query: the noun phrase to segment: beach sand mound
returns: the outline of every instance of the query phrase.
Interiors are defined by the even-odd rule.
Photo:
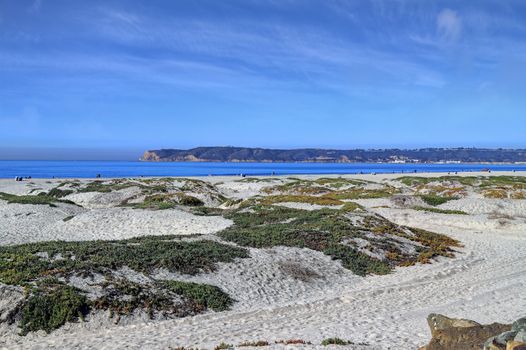
[[[253,181],[233,178],[201,179],[197,181],[153,180],[128,184],[128,180],[98,183],[91,180],[80,180],[78,185],[62,185],[61,190],[90,187],[90,192],[77,191],[56,199],[77,200],[82,206],[50,200],[54,206],[14,203],[0,200],[0,245],[13,247],[9,254],[20,254],[21,266],[2,269],[3,278],[25,278],[24,258],[41,271],[31,283],[45,292],[42,296],[33,291],[28,295],[51,300],[57,296],[66,296],[82,309],[84,295],[90,303],[105,295],[118,306],[111,318],[108,309],[93,309],[83,320],[73,318],[51,332],[33,331],[22,338],[15,324],[1,323],[2,346],[10,349],[43,347],[63,349],[106,348],[177,348],[181,346],[212,349],[222,342],[230,345],[269,343],[268,348],[319,348],[324,344],[345,343],[339,347],[351,349],[415,349],[429,340],[429,333],[423,321],[430,311],[488,322],[509,324],[521,316],[526,308],[524,289],[526,282],[526,222],[522,216],[525,200],[516,198],[487,198],[470,179],[457,200],[448,198],[443,204],[425,206],[444,210],[436,213],[412,209],[423,200],[417,189],[396,180],[396,176],[304,176],[297,179],[277,178]],[[360,260],[378,268],[376,260],[384,259],[393,247],[416,258],[423,248],[410,239],[409,227],[445,235],[463,244],[448,254],[431,256],[426,264],[407,266],[397,262],[389,274],[359,276],[343,265],[339,254],[349,248],[360,250]],[[0,192],[27,195],[35,189],[60,196],[65,194],[55,190],[63,180],[33,180],[31,184],[0,180]],[[181,298],[202,306],[193,316],[179,318],[154,305],[168,297],[174,300]],[[24,306],[26,295],[21,296],[19,287],[2,285],[5,302],[0,305],[2,317],[12,318],[21,300]],[[214,312],[212,308],[202,308],[204,302],[195,295],[213,295],[212,301],[232,299],[227,311]],[[170,193],[181,191],[202,201],[205,205],[185,205],[172,198]],[[142,305],[153,305],[153,317],[142,306],[126,314],[127,307]],[[407,196],[409,205],[391,200],[393,194]],[[434,186],[435,190],[454,191],[460,179],[446,189]],[[86,275],[74,270],[85,261]],[[466,215],[450,214],[448,210],[464,210]],[[157,284],[165,281],[178,282],[170,287]],[[39,242],[23,248],[14,245],[29,242]],[[42,284],[44,275],[57,278]],[[1,264],[12,264],[12,255]],[[67,242],[48,243],[56,238]],[[335,243],[346,247],[333,250]],[[442,200],[434,197],[430,199],[435,204]]]

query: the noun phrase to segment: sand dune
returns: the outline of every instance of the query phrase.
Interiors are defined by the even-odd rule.
[[[205,314],[181,319],[107,326],[103,328],[87,327],[82,324],[69,324],[49,335],[35,334],[19,337],[3,329],[3,348],[119,349],[161,349],[180,346],[212,348],[222,341],[232,344],[260,340],[274,341],[299,337],[318,345],[324,338],[339,337],[369,346],[348,346],[352,349],[414,349],[426,343],[430,336],[425,319],[430,312],[443,313],[455,317],[469,318],[483,323],[510,322],[524,315],[526,308],[526,241],[526,200],[500,200],[477,198],[467,198],[442,204],[439,208],[464,210],[472,215],[447,215],[384,206],[390,203],[382,199],[358,201],[363,205],[396,223],[446,234],[461,241],[464,246],[454,259],[440,258],[431,264],[400,268],[390,275],[357,277],[323,254],[306,249],[280,247],[251,250],[252,258],[221,265],[217,272],[193,276],[177,276],[186,280],[218,284],[238,301],[231,311]],[[199,217],[177,210],[151,212],[123,208],[85,209],[63,204],[56,208],[39,206],[37,214],[25,215],[36,210],[33,206],[0,204],[0,238],[2,244],[51,239],[112,239],[155,234],[213,233],[229,225],[229,221],[220,217]],[[222,178],[228,183],[220,186],[235,194],[238,184],[231,179]],[[255,189],[242,183],[237,193],[252,193]],[[291,273],[296,265],[309,272],[299,277]],[[67,215],[76,215],[72,220],[60,222]],[[5,181],[0,181],[0,191],[7,186]],[[317,347],[312,344],[294,347]],[[367,179],[382,180],[371,175]],[[159,271],[161,277],[170,273]],[[271,348],[286,348],[283,344]]]

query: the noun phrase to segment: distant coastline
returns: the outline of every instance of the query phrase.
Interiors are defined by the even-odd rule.
[[[94,178],[99,174],[103,178],[144,177],[165,177],[180,176],[184,177],[205,176],[261,176],[284,175],[319,175],[388,174],[459,173],[471,173],[480,172],[484,173],[521,172],[526,172],[526,164],[501,163],[497,164],[479,163],[346,163],[294,162],[171,162],[165,161],[151,162],[129,161],[25,161],[14,161],[0,161],[0,178],[14,179],[15,177],[48,178]]]
[[[232,147],[199,147],[186,150],[172,149],[146,150],[139,161],[154,162],[219,162],[242,163],[366,163],[389,164],[459,164],[463,163],[492,164],[526,164],[526,149],[506,149],[468,148],[432,148],[410,149],[356,149],[346,150],[306,148],[302,149],[275,149]]]

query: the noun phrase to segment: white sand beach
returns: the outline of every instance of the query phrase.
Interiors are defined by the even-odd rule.
[[[355,202],[397,224],[444,234],[460,241],[462,245],[453,258],[438,257],[430,263],[396,268],[393,273],[386,275],[357,276],[327,255],[310,249],[292,247],[250,248],[250,258],[219,264],[218,270],[190,276],[161,270],[157,272],[157,278],[176,277],[182,280],[217,285],[236,300],[230,311],[213,312],[182,318],[155,320],[140,318],[121,324],[107,321],[104,314],[94,315],[85,322],[69,323],[49,334],[40,331],[23,336],[18,336],[14,325],[0,324],[0,349],[165,349],[181,347],[213,348],[222,342],[233,344],[263,340],[271,343],[271,348],[318,348],[323,339],[334,337],[350,340],[356,344],[346,346],[351,349],[416,349],[429,341],[430,335],[425,319],[429,313],[440,313],[454,317],[468,318],[482,323],[511,322],[526,315],[526,199],[488,198],[472,191],[461,198],[436,206],[442,210],[462,210],[465,214],[447,214],[397,206],[390,198],[359,199]],[[152,235],[202,235],[213,240],[221,240],[214,234],[232,225],[232,221],[221,216],[199,216],[183,208],[152,210],[118,207],[119,203],[135,193],[136,188],[128,188],[106,193],[74,193],[63,198],[83,206],[58,202],[56,206],[10,203],[0,199],[0,246],[54,240],[76,241],[93,240],[113,240]],[[244,199],[258,194],[264,196],[263,188],[288,182],[287,177],[273,177],[263,182],[240,182],[240,177],[208,177],[199,179],[213,184],[224,197]],[[51,190],[64,180],[33,179],[26,181],[0,180],[0,192],[19,195]],[[363,180],[404,189],[404,185],[394,180],[402,175],[343,175],[347,179]],[[311,273],[304,278],[293,278],[286,270],[297,265]],[[511,173],[464,173],[457,176],[525,176],[525,174]],[[319,209],[319,205],[294,202],[279,204],[296,208]],[[300,339],[312,344],[294,345],[273,344],[284,339]],[[194,193],[208,204],[213,202],[206,193]],[[298,176],[305,180],[340,176]],[[420,177],[437,177],[449,174],[416,174]],[[93,180],[79,180],[83,183]]]

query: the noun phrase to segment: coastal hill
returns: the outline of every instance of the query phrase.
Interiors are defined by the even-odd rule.
[[[302,149],[277,149],[230,147],[199,147],[186,150],[178,149],[169,149],[151,150],[145,151],[141,161],[155,161],[204,162],[315,162],[340,163],[363,162],[410,162],[417,163],[450,162],[505,163],[526,162],[526,149],[494,149],[472,148],[433,148],[411,149],[359,149],[345,150],[308,148]]]

